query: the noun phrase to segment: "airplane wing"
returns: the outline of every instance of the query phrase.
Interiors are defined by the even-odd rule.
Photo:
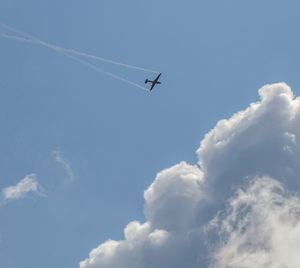
[[[161,72],[155,79],[154,81],[149,81],[152,82],[152,87],[151,85],[150,91],[153,89],[156,84],[160,84],[160,82],[158,81],[161,75]]]
[[[151,91],[154,87],[156,84],[157,83],[153,82],[152,83],[150,90]]]
[[[155,85],[157,83],[161,75],[161,72],[156,78],[154,81]]]

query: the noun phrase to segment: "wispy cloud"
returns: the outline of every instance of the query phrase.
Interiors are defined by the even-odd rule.
[[[28,175],[17,183],[17,184],[13,186],[9,186],[2,189],[2,198],[5,202],[22,199],[29,195],[29,194],[33,194],[41,196],[45,195],[44,191],[39,183],[36,175],[35,174],[31,174],[29,175]]]
[[[70,183],[74,181],[75,180],[75,176],[72,168],[70,164],[67,160],[62,154],[60,150],[53,150],[52,153],[53,156],[55,161],[61,165],[66,173],[65,183]]]

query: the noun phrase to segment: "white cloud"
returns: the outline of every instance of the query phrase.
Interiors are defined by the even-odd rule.
[[[53,150],[52,153],[54,160],[61,165],[63,169],[66,173],[65,183],[70,183],[74,181],[75,180],[75,176],[73,170],[71,166],[65,157],[62,156],[62,154],[60,150]]]
[[[279,182],[270,178],[259,178],[252,183],[246,190],[240,190],[237,194],[231,201],[225,217],[216,226],[222,233],[225,243],[218,248],[214,255],[215,262],[212,267],[225,268],[250,268],[254,267],[267,268],[279,268],[286,267],[295,268],[299,267],[300,237],[300,201],[298,197],[292,196],[287,193]]]
[[[9,186],[5,188],[2,189],[2,196],[4,200],[5,201],[9,201],[21,199],[25,197],[30,194],[43,195],[44,195],[43,191],[39,183],[35,174],[31,174],[29,175],[28,175],[17,183],[15,186]]]
[[[252,104],[246,109],[233,115],[230,119],[221,121],[204,137],[197,152],[199,160],[196,166],[182,162],[159,173],[144,194],[145,200],[145,223],[133,222],[126,227],[124,233],[124,240],[120,241],[109,240],[92,250],[88,258],[80,263],[80,268],[119,268],[123,267],[140,268],[183,268],[210,267],[219,268],[278,267],[298,268],[300,261],[296,254],[300,249],[300,228],[298,223],[300,203],[297,194],[291,195],[288,190],[300,190],[300,166],[299,162],[300,156],[299,142],[300,132],[300,99],[294,97],[290,88],[284,83],[263,86],[259,91],[260,101]]]
[[[196,166],[192,166],[182,161],[181,163],[163,171],[158,174],[154,181],[144,193],[145,203],[145,215],[147,219],[153,227],[166,229],[167,231],[174,230],[178,231],[182,229],[184,230],[190,227],[194,221],[196,215],[195,211],[197,208],[199,201],[204,198],[204,194],[202,190],[203,178],[203,174]]]

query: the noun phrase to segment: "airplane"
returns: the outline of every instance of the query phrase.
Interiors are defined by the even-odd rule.
[[[145,79],[147,80],[145,80],[145,84],[149,83],[148,82],[152,83],[150,90],[151,91],[154,87],[156,84],[162,84],[160,83],[162,82],[158,81],[161,75],[161,73],[155,78],[156,79],[152,81],[152,80]]]

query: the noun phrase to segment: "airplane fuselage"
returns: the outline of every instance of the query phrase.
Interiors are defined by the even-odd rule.
[[[149,83],[153,84],[152,85],[150,89],[150,91],[153,89],[156,84],[161,84],[161,81],[160,83],[159,79],[161,75],[161,72],[156,78],[155,80],[151,80],[147,79],[145,80],[145,84]]]

